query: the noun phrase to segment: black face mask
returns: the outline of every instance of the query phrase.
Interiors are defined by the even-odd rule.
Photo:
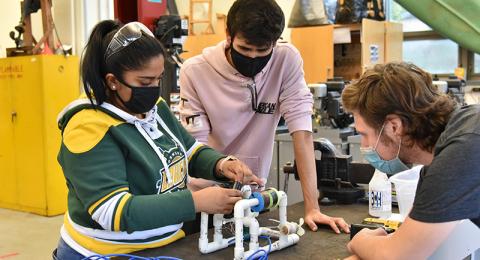
[[[259,57],[251,58],[243,55],[238,52],[234,49],[232,44],[231,48],[231,55],[232,61],[236,69],[243,75],[247,77],[253,78],[257,74],[266,66],[272,55],[273,49],[268,55]]]
[[[127,109],[133,113],[138,114],[146,113],[152,109],[156,104],[160,96],[161,87],[159,86],[136,87],[119,80],[121,83],[131,89],[131,97],[129,101],[124,102],[115,90],[117,96],[121,102]]]

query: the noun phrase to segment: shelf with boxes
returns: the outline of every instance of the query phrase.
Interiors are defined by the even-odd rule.
[[[403,39],[402,24],[398,23],[383,21],[376,21],[368,19],[363,19],[361,24],[341,25],[327,25],[306,27],[292,28],[291,37],[292,44],[299,50],[304,62],[304,66],[305,76],[307,83],[325,82],[329,78],[340,76],[347,80],[358,78],[365,69],[379,63],[402,60],[402,45]]]

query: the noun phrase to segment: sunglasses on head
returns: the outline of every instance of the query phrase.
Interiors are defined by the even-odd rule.
[[[105,60],[107,60],[114,54],[120,51],[129,45],[142,37],[142,32],[153,37],[155,36],[153,34],[146,26],[139,22],[130,22],[119,29],[115,34],[107,47],[105,54]]]

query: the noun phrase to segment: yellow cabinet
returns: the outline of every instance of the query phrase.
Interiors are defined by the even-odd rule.
[[[336,76],[340,76],[347,80],[359,78],[366,68],[370,67],[376,64],[402,60],[402,47],[403,39],[402,24],[398,23],[376,21],[368,19],[363,19],[361,24],[343,25],[328,25],[296,28],[292,28],[291,36],[292,44],[296,46],[300,52],[304,62],[304,66],[305,76],[307,83],[325,82],[329,78]]]
[[[79,95],[79,59],[75,56],[43,55],[45,56],[31,56],[13,57],[0,59],[0,207],[26,211],[49,216],[63,213],[66,208],[66,190],[65,180],[57,159],[61,138],[56,122],[56,118],[60,110]]]

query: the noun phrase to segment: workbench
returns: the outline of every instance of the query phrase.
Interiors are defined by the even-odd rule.
[[[313,232],[304,224],[305,233],[297,244],[279,251],[272,252],[268,258],[273,260],[278,259],[284,260],[293,259],[297,260],[304,259],[342,259],[349,255],[346,246],[349,240],[349,234],[335,234],[328,226],[319,226],[318,231]],[[201,254],[198,248],[199,233],[195,233],[166,246],[142,251],[134,254],[142,256],[171,256],[183,259],[233,259],[234,253],[234,245],[224,249],[205,255]],[[354,204],[352,205],[343,205],[321,206],[322,212],[330,216],[343,217],[349,224],[354,223],[360,223],[364,218],[368,217],[368,204]],[[293,221],[298,222],[300,218],[304,216],[304,208],[303,201],[287,207],[288,221]],[[272,218],[278,220],[278,210],[259,214],[258,220],[261,226],[273,226],[277,223],[268,220]],[[261,246],[265,245],[266,241],[260,238]],[[209,235],[210,242],[213,238]]]

